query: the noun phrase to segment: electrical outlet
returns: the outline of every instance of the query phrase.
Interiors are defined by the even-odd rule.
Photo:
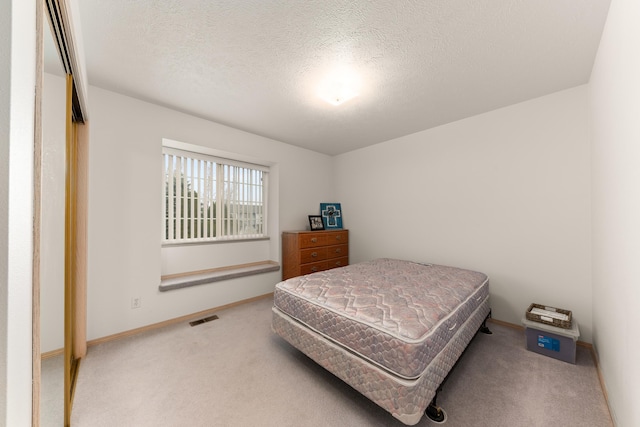
[[[136,309],[141,307],[141,297],[133,297],[131,300],[131,309]]]

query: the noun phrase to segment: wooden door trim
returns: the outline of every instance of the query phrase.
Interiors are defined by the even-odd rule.
[[[40,427],[41,377],[41,348],[40,341],[41,337],[40,318],[40,291],[41,287],[40,280],[40,257],[42,209],[42,152],[43,148],[42,133],[42,109],[43,87],[44,53],[44,8],[42,4],[36,7],[36,74],[35,78],[36,86],[35,94],[34,129],[34,161],[33,204],[34,208],[33,217],[33,248],[32,271],[32,427]]]

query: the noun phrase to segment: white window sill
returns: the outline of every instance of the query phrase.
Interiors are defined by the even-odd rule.
[[[259,274],[276,271],[280,271],[280,266],[277,262],[271,261],[265,261],[261,262],[225,267],[202,271],[171,275],[162,276],[159,288],[161,292],[177,289],[205,284],[225,280]]]

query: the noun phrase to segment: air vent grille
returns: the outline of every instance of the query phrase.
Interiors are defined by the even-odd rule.
[[[211,321],[215,320],[219,318],[217,315],[213,315],[207,317],[189,322],[189,323],[192,327],[198,325]]]

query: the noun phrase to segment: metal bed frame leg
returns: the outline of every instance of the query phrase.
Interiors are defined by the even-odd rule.
[[[492,332],[486,325],[487,320],[490,318],[491,318],[491,310],[490,310],[488,315],[487,316],[484,320],[479,330],[481,332],[485,334],[492,334]]]
[[[446,412],[442,408],[437,405],[436,400],[439,392],[441,391],[444,384],[453,370],[457,365],[462,355],[461,355],[442,382],[438,388],[432,400],[428,406],[425,411],[425,415],[431,420],[436,423],[444,423],[447,418]],[[478,331],[487,334],[492,334],[492,331],[487,327],[486,323],[489,318],[491,318],[491,309],[489,313],[484,320]],[[466,347],[463,353],[466,351]]]
[[[441,389],[440,387],[436,392],[436,393],[431,402],[425,411],[426,416],[431,420],[436,423],[444,423],[447,418],[446,413],[441,407],[437,406],[436,400],[439,392]]]

